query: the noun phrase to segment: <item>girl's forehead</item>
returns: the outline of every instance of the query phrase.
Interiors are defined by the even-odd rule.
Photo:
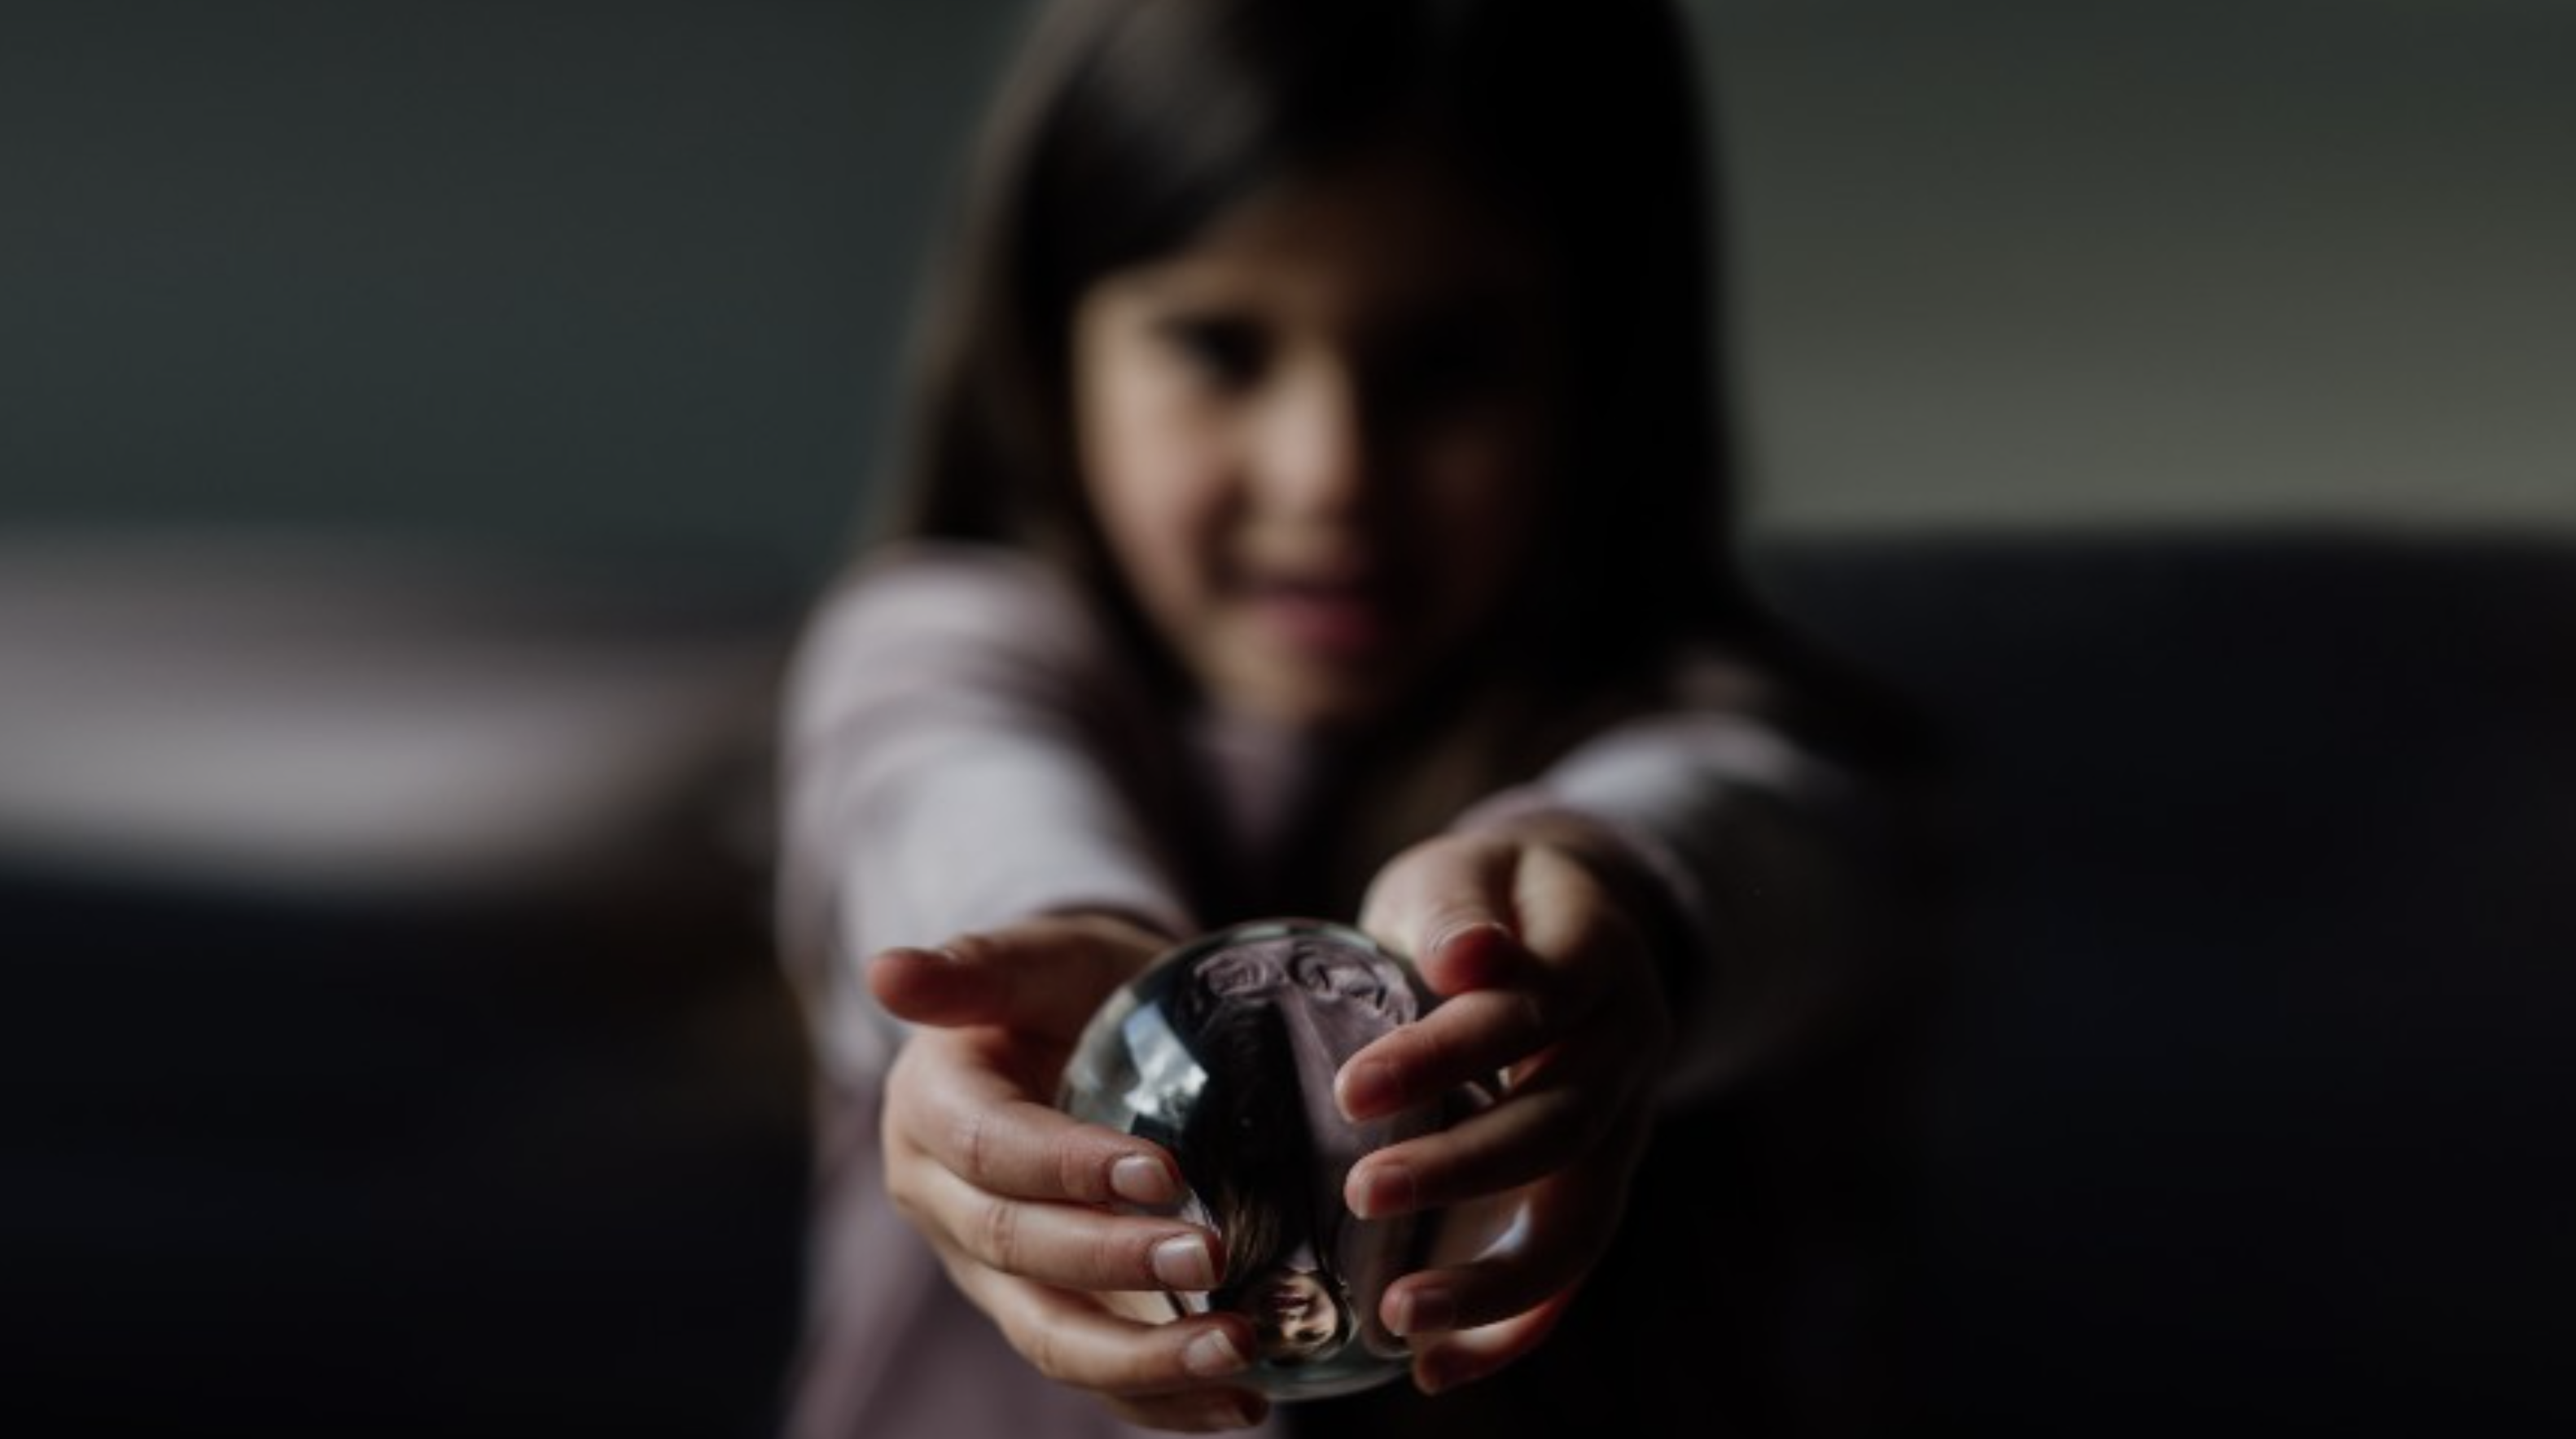
[[[1536,287],[1544,278],[1534,238],[1452,167],[1416,147],[1392,147],[1281,177],[1223,211],[1176,249],[1136,269],[1160,288],[1182,292],[1258,285],[1286,290],[1319,286],[1396,298]]]

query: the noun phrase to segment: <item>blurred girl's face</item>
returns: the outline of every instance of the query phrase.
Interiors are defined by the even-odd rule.
[[[1079,298],[1073,324],[1074,410],[1085,487],[1112,556],[1148,619],[1211,698],[1231,708],[1300,724],[1360,721],[1381,713],[1493,622],[1535,547],[1544,478],[1555,466],[1548,304],[1538,260],[1425,157],[1394,150],[1265,192],[1223,215],[1179,252],[1103,277]]]

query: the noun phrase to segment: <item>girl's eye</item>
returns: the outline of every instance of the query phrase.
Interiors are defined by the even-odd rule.
[[[1490,399],[1516,386],[1530,363],[1530,340],[1516,326],[1490,313],[1460,313],[1436,317],[1401,334],[1388,348],[1381,361],[1389,389],[1414,407],[1431,408]]]
[[[1156,328],[1164,344],[1206,381],[1222,389],[1243,388],[1259,378],[1268,358],[1268,343],[1258,328],[1249,322],[1221,317],[1177,316],[1162,321]]]

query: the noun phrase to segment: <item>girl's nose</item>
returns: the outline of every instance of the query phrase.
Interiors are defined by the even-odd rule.
[[[1364,506],[1375,480],[1376,449],[1364,386],[1347,367],[1312,363],[1283,376],[1265,415],[1256,458],[1256,479],[1263,504],[1283,517],[1344,518]]]

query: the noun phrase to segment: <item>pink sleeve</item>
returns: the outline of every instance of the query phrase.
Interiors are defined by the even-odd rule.
[[[899,1029],[866,998],[855,968],[867,955],[894,944],[936,944],[958,934],[1057,910],[1117,909],[1178,935],[1193,926],[1137,807],[1132,754],[1153,721],[1106,636],[1068,589],[1033,563],[1005,551],[956,546],[909,546],[874,557],[825,600],[808,630],[789,679],[781,761],[783,847],[778,921],[782,945],[812,1010],[825,1063],[845,1079],[878,1071]]]
[[[1669,1099],[1704,1093],[1778,1053],[1851,986],[1855,945],[1840,923],[1853,890],[1840,839],[1852,798],[1845,775],[1798,746],[1746,706],[1719,698],[1744,694],[1743,685],[1701,678],[1683,688],[1704,699],[1621,723],[1578,746],[1536,779],[1493,796],[1460,816],[1458,830],[1492,829],[1532,815],[1573,816],[1614,838],[1669,906],[1687,953],[1673,958],[1676,1051],[1666,1090]]]

